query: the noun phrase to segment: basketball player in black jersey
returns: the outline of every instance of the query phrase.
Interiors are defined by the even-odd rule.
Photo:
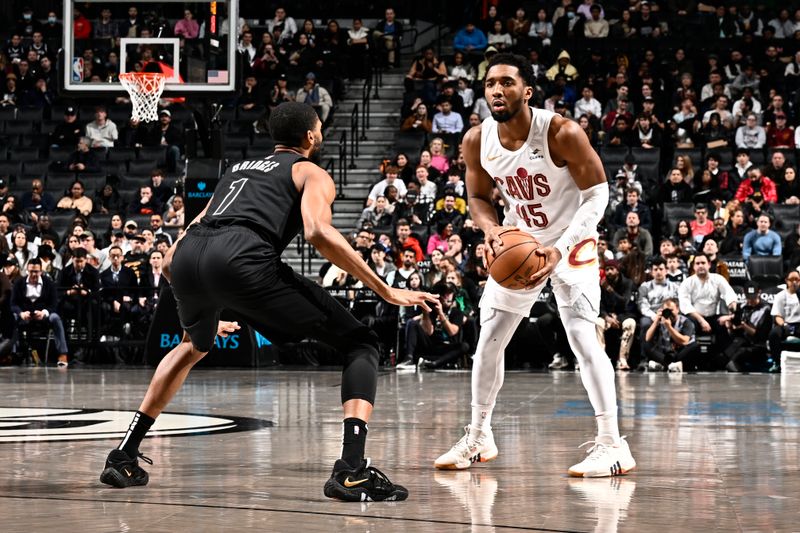
[[[321,123],[311,105],[285,102],[273,111],[269,127],[276,146],[274,153],[262,159],[243,161],[229,166],[210,202],[166,255],[184,338],[159,364],[143,401],[120,445],[109,453],[100,481],[119,488],[148,483],[148,475],[138,464],[139,451],[139,445],[156,418],[179,389],[191,368],[211,349],[218,331],[224,335],[237,329],[237,324],[218,322],[221,308],[235,310],[249,325],[277,343],[311,337],[330,344],[340,351],[344,359],[341,392],[344,414],[342,454],[324,488],[325,496],[351,501],[405,500],[409,491],[391,481],[364,458],[365,439],[376,392],[378,356],[375,333],[357,320],[321,287],[298,274],[280,260],[281,253],[303,227],[305,238],[332,262],[353,275],[387,301],[396,305],[419,305],[425,308],[436,300],[435,295],[388,287],[331,224],[335,185],[327,173],[308,159],[319,150],[322,140]]]

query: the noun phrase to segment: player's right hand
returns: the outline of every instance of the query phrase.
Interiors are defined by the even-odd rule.
[[[488,249],[495,255],[497,251],[497,247],[502,246],[503,242],[502,239],[502,235],[510,231],[520,231],[516,226],[494,226],[485,234],[485,242]]]
[[[439,300],[438,296],[430,293],[394,288],[390,288],[388,294],[383,298],[389,303],[400,306],[409,306],[420,305],[426,312],[431,312],[431,304]]]

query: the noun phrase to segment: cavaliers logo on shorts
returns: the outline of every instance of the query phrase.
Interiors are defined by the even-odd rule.
[[[575,268],[584,268],[593,266],[598,262],[597,251],[597,240],[593,237],[582,240],[571,248],[567,261],[570,267]]]

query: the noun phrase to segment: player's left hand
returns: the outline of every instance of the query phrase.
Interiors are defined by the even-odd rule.
[[[533,252],[537,255],[545,258],[545,266],[531,276],[530,281],[526,288],[529,289],[533,289],[548,278],[558,263],[561,259],[561,254],[559,250],[554,247],[539,247]]]
[[[218,323],[217,335],[224,338],[228,336],[228,334],[232,333],[240,329],[238,322],[220,321]]]
[[[383,297],[386,301],[392,304],[400,306],[412,306],[419,305],[424,311],[431,312],[431,304],[438,303],[439,297],[433,294],[425,292],[412,291],[404,289],[394,288],[389,288],[388,293]]]

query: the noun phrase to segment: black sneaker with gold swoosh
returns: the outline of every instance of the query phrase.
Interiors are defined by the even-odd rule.
[[[124,488],[132,486],[147,485],[149,478],[148,473],[138,465],[138,459],[135,457],[131,458],[125,451],[119,449],[115,449],[110,452],[106,461],[104,469],[100,476],[100,481],[105,484],[118,488]],[[152,460],[140,454],[137,455],[149,464],[153,464]]]
[[[359,468],[353,469],[345,460],[339,459],[335,463],[331,477],[324,486],[324,493],[326,497],[347,501],[359,502],[382,501],[401,501],[407,499],[408,495],[407,489],[390,481],[386,475],[376,468],[371,466],[369,458],[364,460]]]

